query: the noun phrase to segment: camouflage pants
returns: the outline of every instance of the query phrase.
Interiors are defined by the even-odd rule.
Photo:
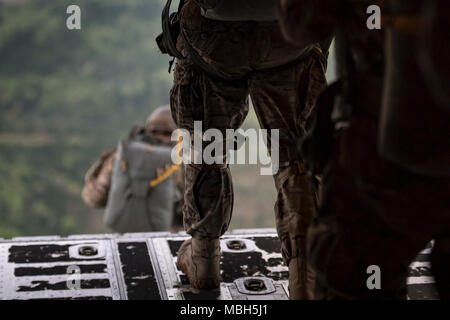
[[[314,196],[310,178],[306,176],[296,149],[299,139],[305,134],[308,122],[318,96],[326,84],[324,73],[323,55],[318,47],[314,47],[309,55],[297,62],[302,50],[285,43],[277,23],[267,22],[231,22],[215,21],[203,18],[198,7],[190,0],[182,10],[181,21],[183,35],[178,38],[178,47],[186,58],[178,61],[175,69],[174,84],[171,90],[171,104],[173,117],[178,126],[193,132],[195,121],[202,121],[203,130],[214,128],[223,132],[227,129],[238,129],[248,113],[248,98],[250,94],[261,128],[266,129],[279,129],[280,171],[274,176],[279,198],[275,207],[277,227],[282,243],[283,255],[288,262],[291,257],[300,255],[300,245],[304,247],[306,232],[314,211]],[[186,165],[184,217],[185,228],[193,237],[212,239],[220,237],[228,228],[232,214],[233,194],[231,176],[227,165]],[[214,77],[200,69],[194,64],[185,43],[186,39],[219,78]],[[240,78],[233,81],[220,80],[220,76]]]
[[[376,143],[378,123],[379,103],[375,103],[372,110],[359,108],[353,117],[350,127],[341,134],[337,142],[329,168],[323,178],[322,198],[323,202],[319,207],[318,217],[313,222],[308,232],[308,255],[317,272],[318,285],[321,289],[317,298],[328,299],[405,299],[406,280],[408,273],[408,265],[430,240],[437,239],[432,259],[437,262],[432,268],[438,283],[441,278],[439,291],[442,297],[449,297],[449,290],[447,270],[450,259],[450,244],[448,240],[450,233],[450,181],[446,179],[428,179],[411,174],[404,170],[379,157]],[[381,290],[369,290],[367,283],[369,276],[366,269],[373,264],[381,268]],[[366,101],[365,106],[371,105],[364,93],[360,98]],[[364,81],[366,88],[369,81]]]

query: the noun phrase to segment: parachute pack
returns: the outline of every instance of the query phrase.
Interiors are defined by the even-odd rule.
[[[154,146],[138,141],[124,140],[119,142],[115,159],[109,198],[104,217],[105,223],[114,230],[118,232],[133,232],[166,231],[172,226],[174,198],[174,181],[172,173],[180,167],[171,163],[171,148],[167,146]]]

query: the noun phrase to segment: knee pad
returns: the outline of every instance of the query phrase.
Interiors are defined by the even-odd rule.
[[[233,189],[231,175],[228,166],[220,165],[214,165],[210,166],[204,165],[186,165],[185,182],[185,201],[183,210],[184,220],[184,224],[187,232],[192,235],[196,234],[200,237],[213,238],[220,237],[228,228],[231,219],[233,203]]]

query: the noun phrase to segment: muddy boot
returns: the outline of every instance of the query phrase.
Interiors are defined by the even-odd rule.
[[[208,240],[201,240],[193,238],[183,243],[178,252],[177,267],[185,274],[186,274],[192,287],[198,289],[214,289],[220,286],[220,239]]]
[[[292,258],[289,263],[289,292],[290,300],[314,300],[315,284],[315,273],[311,266],[307,263],[305,258]]]

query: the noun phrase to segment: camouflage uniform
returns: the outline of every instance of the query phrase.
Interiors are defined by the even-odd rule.
[[[291,40],[317,41],[335,29],[343,36],[337,38],[336,43],[340,76],[344,78],[349,87],[338,108],[344,115],[350,104],[351,114],[344,130],[340,131],[335,141],[334,148],[323,177],[322,201],[317,219],[312,224],[308,234],[308,255],[318,274],[318,287],[317,298],[327,299],[404,298],[408,264],[415,256],[433,237],[446,233],[449,227],[448,212],[450,203],[448,183],[447,179],[427,179],[413,174],[382,158],[377,150],[377,135],[383,87],[384,56],[384,31],[370,30],[366,27],[367,7],[378,2],[370,1],[342,0],[303,1],[281,0],[282,28]],[[381,290],[368,290],[366,281],[370,275],[365,272],[370,265],[378,265],[381,270]],[[342,68],[349,58],[354,60],[352,68]],[[346,54],[346,45],[351,54]]]
[[[418,175],[439,177],[446,176],[450,178],[450,148],[448,147],[450,114],[449,106],[440,106],[436,94],[439,80],[444,85],[449,82],[439,78],[429,84],[420,67],[422,55],[421,48],[421,36],[429,38],[424,42],[424,47],[429,46],[430,53],[445,52],[447,37],[440,39],[434,38],[440,34],[435,30],[445,26],[436,25],[434,29],[427,31],[426,24],[426,19],[431,20],[425,14],[422,18],[422,11],[425,4],[429,5],[429,1],[419,0],[386,1],[388,5],[386,10],[390,18],[388,22],[388,39],[387,52],[389,56],[386,77],[386,86],[380,131],[380,150],[384,157]],[[435,66],[424,64],[425,68],[436,74],[443,73],[448,69],[448,60],[441,55],[430,57],[430,62],[435,63]],[[446,0],[446,7],[450,8]]]
[[[447,13],[450,6],[448,1],[402,0],[386,1],[387,23],[387,62],[386,82],[378,136],[379,149],[382,156],[396,164],[407,172],[409,176],[413,177],[410,189],[415,190],[409,195],[413,200],[416,194],[419,200],[410,204],[405,201],[405,207],[410,206],[411,213],[404,211],[404,219],[413,220],[417,230],[426,237],[435,238],[431,261],[432,269],[440,299],[450,299],[450,279],[448,275],[448,269],[450,265],[450,216],[448,196],[450,192],[450,147],[448,143],[450,135],[450,106],[448,96],[449,72],[447,36],[449,23]],[[428,211],[433,214],[424,216],[423,211]],[[416,236],[411,231],[411,237]]]
[[[280,170],[274,177],[278,195],[275,211],[278,233],[281,239],[283,256],[288,264],[290,259],[304,254],[305,236],[314,211],[314,196],[310,178],[306,176],[298,151],[298,141],[308,129],[308,121],[318,96],[326,84],[324,58],[319,46],[310,46],[310,54],[298,60],[304,49],[286,43],[276,22],[237,22],[209,20],[203,17],[197,4],[193,1],[188,1],[181,11],[181,24],[182,34],[178,40],[178,48],[186,58],[178,61],[175,70],[174,85],[171,91],[171,106],[174,119],[178,126],[193,132],[194,120],[202,121],[204,130],[215,128],[222,131],[240,128],[248,112],[248,95],[250,95],[261,127],[265,129],[279,129]],[[193,165],[186,165],[184,221],[187,232],[197,239],[217,239],[227,230],[231,218],[233,199],[232,183],[229,168],[225,165]],[[185,40],[214,72],[209,73],[199,68],[193,61]],[[233,77],[233,81],[223,80]]]

